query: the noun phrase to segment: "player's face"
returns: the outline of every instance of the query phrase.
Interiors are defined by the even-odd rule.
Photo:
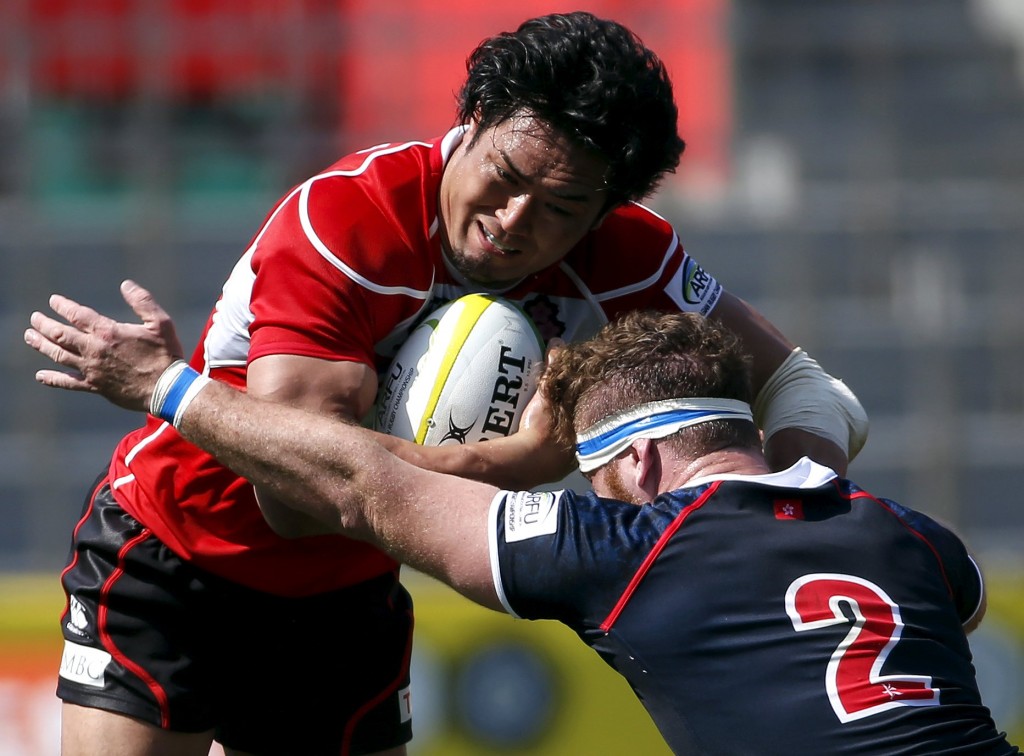
[[[479,133],[472,126],[449,160],[442,178],[439,198],[443,238],[449,259],[461,273],[473,281],[493,287],[509,284],[547,267],[564,257],[602,218],[607,196],[603,190],[607,162],[579,147],[532,116],[524,115],[512,118],[492,129]]]

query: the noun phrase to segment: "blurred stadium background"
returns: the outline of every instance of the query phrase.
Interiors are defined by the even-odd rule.
[[[990,577],[990,615],[972,641],[982,686],[999,726],[1024,741],[1024,359],[1024,4],[1017,0],[592,0],[587,9],[626,22],[665,58],[675,80],[687,150],[681,169],[650,203],[677,224],[687,249],[733,291],[748,299],[857,392],[872,416],[871,438],[850,474],[874,492],[911,504],[955,525],[981,557]],[[42,361],[21,343],[28,315],[56,290],[127,318],[116,284],[129,276],[150,287],[175,316],[184,342],[192,343],[227,273],[272,202],[287,188],[347,151],[387,141],[436,136],[448,128],[465,56],[479,40],[526,17],[567,7],[531,0],[496,7],[468,0],[4,0],[0,5],[0,671],[0,756],[56,753],[58,708],[51,689],[59,651],[57,577],[84,492],[118,437],[139,420],[94,398],[43,391],[31,378]],[[410,575],[419,610],[414,754],[665,752],[624,685],[560,626],[529,626],[468,605],[445,588]]]

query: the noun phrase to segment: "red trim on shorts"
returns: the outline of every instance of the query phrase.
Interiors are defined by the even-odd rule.
[[[157,681],[144,669],[122,653],[106,630],[106,618],[108,609],[107,598],[115,583],[124,573],[123,562],[127,553],[137,545],[154,536],[147,527],[138,536],[126,542],[118,552],[118,565],[101,587],[97,621],[100,637],[104,646],[119,663],[142,680],[154,696],[159,706],[161,728],[168,729],[170,724],[170,713],[167,693]]]
[[[400,684],[409,673],[412,649],[413,631],[415,622],[412,611],[407,611],[410,621],[409,632],[402,664],[395,680],[362,706],[354,711],[347,724],[343,735],[341,752],[340,756],[350,756],[353,737],[357,726],[365,715],[397,691]]]
[[[99,492],[108,481],[108,477],[106,476],[98,480],[89,497],[89,505],[83,515],[73,529],[72,542],[76,544],[79,531],[93,513],[95,500]],[[65,569],[60,573],[60,580],[62,587],[64,582],[64,577],[76,566],[79,554],[76,550],[69,563]],[[60,621],[63,624],[69,612],[69,598],[65,590],[65,602]]]

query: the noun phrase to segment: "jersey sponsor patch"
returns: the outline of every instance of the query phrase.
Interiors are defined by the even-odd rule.
[[[111,660],[111,655],[105,651],[67,641],[65,641],[59,672],[59,676],[76,683],[101,688],[105,686],[105,671]]]
[[[686,257],[684,263],[677,271],[666,288],[666,292],[676,303],[682,312],[696,312],[703,316],[707,316],[719,299],[723,289],[721,284],[711,276],[692,258]]]
[[[563,492],[536,492],[521,491],[510,493],[505,499],[505,543],[511,543],[556,533],[558,518],[558,506]]]

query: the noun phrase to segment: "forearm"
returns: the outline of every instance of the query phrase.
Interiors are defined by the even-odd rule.
[[[438,475],[408,466],[377,443],[378,434],[338,419],[256,399],[216,382],[208,383],[180,415],[177,426],[183,437],[217,457],[223,464],[262,487],[293,508],[325,525],[325,530],[370,542],[401,562],[445,582],[475,602],[501,611],[490,573],[487,541],[489,505],[498,490],[475,482]]]
[[[787,358],[758,393],[753,407],[755,419],[764,433],[766,453],[774,469],[791,464],[801,456],[807,456],[845,475],[848,462],[854,458],[865,442],[868,429],[867,415],[854,394],[839,380],[825,372],[816,361],[797,347]]]
[[[330,361],[309,357],[274,353],[254,360],[248,365],[246,395],[259,399],[349,421],[364,414],[372,405],[376,391],[376,373],[363,363]],[[275,532],[282,536],[291,538],[325,533],[325,526],[292,506],[261,484],[254,481],[257,500],[266,521]]]
[[[403,439],[381,435],[377,436],[379,443],[400,458],[422,469],[443,473],[486,483],[509,490],[524,490],[563,479],[576,467],[572,450],[560,449],[549,440],[527,430],[521,430],[506,438],[467,444],[449,444],[432,447],[425,447]]]
[[[192,400],[180,417],[176,427],[183,437],[211,454],[228,467],[292,509],[322,525],[314,532],[342,532],[354,538],[368,539],[363,497],[359,496],[361,466],[372,464],[373,446],[358,427],[340,425],[337,420],[250,397],[216,381],[211,381]],[[335,432],[338,427],[346,429],[345,435]]]

